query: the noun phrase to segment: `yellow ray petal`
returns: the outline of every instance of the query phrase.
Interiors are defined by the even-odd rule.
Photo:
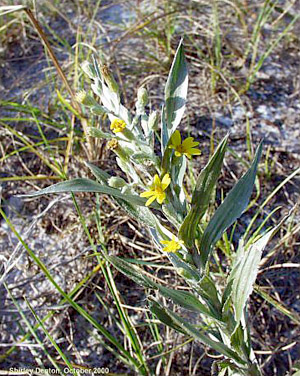
[[[148,199],[145,205],[148,206],[155,200],[156,196],[154,195]]]
[[[201,153],[202,152],[198,149],[194,148],[191,148],[188,150],[189,154],[194,155],[200,155]]]
[[[181,144],[181,136],[179,131],[177,130],[176,130],[171,137],[171,141],[174,146],[177,146]]]
[[[158,195],[157,196],[157,200],[159,204],[162,204],[166,197],[166,195],[164,192]]]
[[[141,197],[149,197],[153,195],[154,193],[155,195],[155,192],[151,190],[150,191],[146,191],[141,193],[140,196]]]
[[[183,148],[185,149],[199,145],[199,142],[193,141],[194,139],[193,137],[189,137],[185,139],[182,144]]]
[[[169,185],[171,181],[170,176],[169,174],[165,174],[162,180],[161,185],[163,190],[165,190]]]
[[[156,186],[160,186],[161,184],[160,178],[159,177],[157,173],[154,177],[154,185]]]

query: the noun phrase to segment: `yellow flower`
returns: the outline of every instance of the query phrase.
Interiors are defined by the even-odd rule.
[[[188,158],[191,159],[192,154],[193,155],[200,155],[201,153],[202,152],[198,149],[193,147],[199,145],[199,142],[195,142],[192,136],[187,138],[182,142],[180,133],[177,129],[171,137],[171,143],[168,148],[175,149],[175,156],[177,157],[181,157],[179,156],[184,155]]]
[[[112,139],[108,141],[106,146],[108,146],[106,147],[110,150],[117,150],[117,149],[119,145],[118,141],[116,139]]]
[[[122,132],[126,127],[126,123],[122,120],[117,118],[115,119],[111,122],[110,129],[115,133]]]
[[[141,197],[149,197],[149,198],[146,203],[146,206],[148,206],[156,199],[159,204],[162,204],[166,197],[166,193],[164,192],[167,188],[169,185],[171,181],[169,174],[165,174],[161,182],[160,177],[156,174],[154,178],[154,180],[151,186],[149,191],[146,191],[140,194]]]
[[[165,240],[161,240],[160,243],[165,245],[167,246],[163,248],[163,251],[168,252],[175,252],[180,249],[183,247],[181,246],[185,243],[181,240],[176,240],[176,238],[173,234],[172,236],[172,240],[171,241]]]

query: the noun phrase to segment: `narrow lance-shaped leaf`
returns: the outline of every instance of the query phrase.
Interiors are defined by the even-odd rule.
[[[262,143],[260,143],[253,162],[251,166],[244,176],[238,181],[228,194],[223,202],[216,211],[205,230],[201,239],[200,246],[200,255],[202,266],[205,267],[207,261],[212,248],[216,242],[220,239],[223,233],[228,227],[234,223],[237,218],[239,218],[247,206],[253,189],[258,165],[262,150]]]
[[[148,288],[156,289],[155,282],[154,282],[147,276],[145,274],[141,269],[136,266],[134,266],[128,262],[116,256],[112,256],[106,255],[104,253],[104,256],[115,268],[138,284]]]
[[[88,130],[90,136],[102,139],[113,139],[114,137],[113,135],[106,132],[104,132],[97,128],[93,127],[89,127]]]
[[[212,193],[220,173],[227,145],[228,136],[226,136],[219,145],[214,154],[200,174],[197,180],[195,188],[192,197],[191,208],[182,225],[179,231],[179,236],[184,242],[187,247],[193,247],[196,234],[197,227],[201,219],[205,213],[208,207]]]
[[[253,290],[253,286],[257,276],[259,264],[262,256],[262,252],[270,239],[277,230],[280,225],[281,225],[282,221],[276,227],[268,232],[252,245],[247,252],[242,245],[232,271],[228,279],[228,284],[231,285],[231,297],[234,308],[236,325],[233,332],[236,330],[241,320],[244,309],[248,299]]]
[[[183,115],[185,108],[187,94],[188,84],[188,71],[183,49],[182,40],[181,40],[177,49],[171,68],[166,85],[165,90],[165,103],[166,123],[166,127],[164,130],[167,134],[162,136],[163,148],[165,148],[170,136],[175,130],[179,124]]]
[[[126,122],[128,128],[131,128],[131,122],[130,115],[128,111],[120,102],[118,93],[111,90],[105,83],[103,76],[100,71],[98,64],[94,56],[93,57],[93,66],[96,73],[97,77],[92,79],[94,82],[90,85],[95,94],[100,97],[106,112],[107,110],[110,112],[109,116],[112,120],[112,114],[120,118]]]
[[[191,311],[198,312],[203,314],[216,320],[219,320],[219,317],[211,313],[209,309],[196,298],[196,296],[189,292],[185,291],[181,291],[172,289],[156,284],[160,292],[165,298],[170,299],[176,304]]]
[[[165,310],[165,309],[161,307],[159,303],[157,303],[150,295],[148,298],[150,311],[157,317],[159,321],[165,325],[170,327],[175,330],[183,334],[187,334],[179,326],[175,324],[170,316]]]
[[[151,227],[155,226],[156,218],[149,208],[145,206],[135,205],[132,202],[130,203],[126,200],[114,197],[115,201],[132,217],[138,221]],[[86,164],[89,168],[93,174],[101,184],[107,185],[108,181],[111,176],[109,174],[98,167],[90,163],[86,162]]]
[[[99,180],[101,184],[106,184],[111,176],[110,174],[91,163],[87,162],[85,162],[85,163],[90,170],[96,178],[97,179]]]
[[[189,282],[197,285],[200,279],[200,276],[198,270],[193,266],[186,262],[176,255],[176,253],[168,253],[168,258],[176,269],[183,270],[183,274],[185,275],[185,278],[189,280]]]
[[[209,310],[206,306],[199,301],[196,296],[186,291],[180,291],[163,286],[153,281],[145,274],[143,270],[120,258],[115,256],[109,256],[105,255],[105,258],[115,266],[119,271],[133,280],[137,283],[147,288],[158,290],[165,298],[170,299],[175,303],[186,309],[197,312],[201,313],[212,318],[217,319]]]
[[[193,325],[186,321],[166,307],[162,307],[160,304],[156,303],[155,309],[153,312],[155,314],[155,310],[159,312],[158,318],[162,317],[164,321],[162,322],[169,326],[174,328],[179,327],[181,331],[182,331],[199,341],[227,357],[234,360],[240,364],[245,364],[245,361],[241,359],[239,355],[227,346],[221,342],[213,340],[206,334],[204,334],[204,331],[201,331]],[[152,310],[153,305],[149,307]]]
[[[132,203],[135,205],[139,205],[144,206],[146,200],[136,195],[128,194],[124,194],[117,189],[105,186],[98,183],[89,179],[79,178],[63,182],[57,183],[39,191],[30,193],[25,195],[20,195],[23,197],[35,197],[46,194],[57,193],[63,193],[70,192],[74,193],[79,192],[91,192],[107,194],[124,200]]]
[[[171,171],[169,170],[171,173],[171,181],[173,182],[174,186],[174,194],[177,196],[173,202],[173,205],[175,209],[180,217],[180,224],[187,212],[186,209],[186,198],[183,186],[184,177],[186,172],[187,164],[185,155],[180,158],[177,158],[177,162],[172,165]]]
[[[171,152],[167,147],[166,149],[169,139],[168,133],[169,135],[169,133],[167,129],[166,116],[166,111],[165,106],[162,106],[161,115],[161,152],[164,157],[165,160],[168,157],[165,155],[168,151],[170,156]],[[162,160],[162,166],[165,164],[166,164],[166,162],[164,163]]]
[[[220,317],[221,315],[221,303],[219,299],[219,294],[214,282],[209,276],[205,275],[204,275],[199,283],[198,282],[197,290],[210,308],[211,312],[213,312],[216,317]]]

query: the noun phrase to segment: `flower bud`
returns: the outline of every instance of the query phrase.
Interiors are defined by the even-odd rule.
[[[92,64],[91,65],[88,61],[84,61],[81,67],[84,72],[89,78],[93,79],[97,78],[97,75],[95,70]]]
[[[129,194],[133,194],[131,187],[128,185],[124,186],[121,190],[121,193],[126,195]]]
[[[186,279],[193,280],[194,278],[192,274],[187,270],[183,268],[176,268],[177,273],[181,276]]]
[[[90,109],[91,113],[95,115],[100,115],[100,116],[108,113],[108,110],[104,107],[98,104],[97,106],[92,106]]]
[[[158,130],[159,115],[156,110],[149,115],[148,124],[148,126],[149,130],[156,131]]]
[[[80,90],[82,91],[77,92],[75,96],[75,100],[80,103],[83,103],[87,95],[87,94],[84,90]]]
[[[108,185],[113,188],[122,188],[127,185],[126,181],[125,180],[121,178],[116,176],[111,176],[108,181]]]
[[[116,139],[112,139],[108,141],[107,144],[106,143],[108,149],[113,151],[121,160],[127,162],[129,158],[127,153],[119,144],[118,140]]]
[[[105,82],[112,92],[119,94],[119,87],[112,74],[106,64],[100,67],[101,73],[101,74]]]
[[[148,101],[148,94],[147,90],[143,87],[140,87],[138,90],[137,94],[138,102],[141,106],[145,107],[147,105]]]
[[[111,139],[111,140],[107,142],[107,147],[109,150],[113,150],[113,151],[117,150],[117,149],[119,146],[118,140],[114,139]]]
[[[95,99],[90,95],[88,94],[83,90],[77,92],[75,96],[75,100],[80,103],[85,105],[89,107],[94,106],[99,106],[99,105]]]

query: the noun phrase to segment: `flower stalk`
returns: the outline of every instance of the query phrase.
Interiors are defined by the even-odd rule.
[[[184,139],[177,128],[181,122],[187,94],[188,72],[181,42],[177,50],[166,85],[164,109],[159,118],[157,112],[147,113],[148,94],[145,89],[139,89],[137,111],[133,117],[116,96],[118,86],[106,66],[98,67],[85,64],[84,69],[94,82],[91,86],[108,116],[107,131],[92,129],[90,134],[107,139],[107,147],[117,155],[117,163],[126,178],[120,178],[89,164],[92,172],[97,177],[97,183],[86,179],[76,179],[71,182],[62,182],[32,195],[47,193],[90,191],[92,186],[96,192],[109,194],[136,220],[148,228],[158,252],[166,255],[174,269],[184,281],[182,290],[162,285],[155,281],[143,270],[121,258],[103,253],[105,259],[148,291],[153,290],[182,308],[200,316],[196,325],[189,322],[175,310],[149,296],[149,309],[163,324],[210,347],[223,356],[222,361],[215,364],[221,375],[261,375],[251,345],[248,324],[246,320],[247,302],[252,292],[263,250],[276,229],[271,230],[254,243],[245,246],[241,243],[228,261],[230,271],[219,284],[220,276],[216,277],[214,270],[216,266],[210,260],[226,230],[232,226],[248,206],[255,181],[262,149],[260,144],[250,167],[227,195],[217,209],[211,203],[226,152],[228,136],[221,141],[214,154],[200,172],[190,193],[184,189],[187,166],[191,158],[200,156],[199,142],[190,136]],[[77,99],[91,109],[95,107],[94,99],[83,92],[78,94]],[[103,89],[100,82],[106,82],[109,91]],[[154,132],[161,126],[161,137]],[[152,181],[146,190],[144,181]],[[100,72],[100,79],[94,76]]]

